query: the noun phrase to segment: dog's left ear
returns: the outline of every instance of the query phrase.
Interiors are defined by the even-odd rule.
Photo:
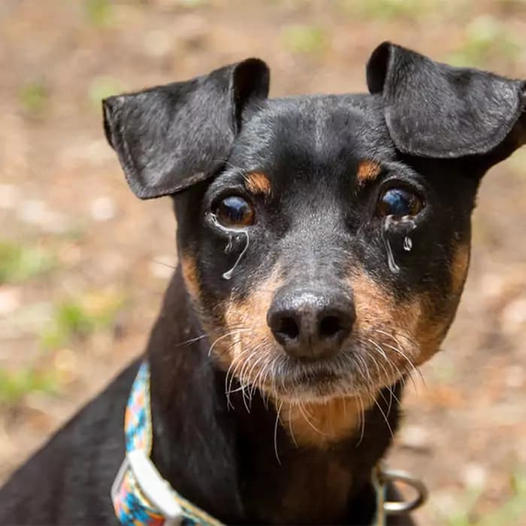
[[[366,68],[368,88],[372,94],[382,94],[385,118],[390,135],[398,150],[405,154],[438,159],[483,156],[487,157],[487,167],[505,158],[526,141],[525,120],[522,116],[526,102],[525,92],[526,82],[506,78],[474,69],[453,67],[433,61],[425,56],[385,41],[372,53]]]
[[[116,151],[130,187],[139,198],[146,199],[176,193],[213,175],[228,157],[233,141],[241,126],[244,117],[267,97],[269,86],[269,69],[263,61],[253,58],[214,71],[207,75],[184,82],[174,83],[130,94],[107,98],[103,102],[105,132],[109,143]]]

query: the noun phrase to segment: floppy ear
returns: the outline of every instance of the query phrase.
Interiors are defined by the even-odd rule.
[[[503,159],[524,142],[523,122],[519,122],[526,102],[524,93],[526,82],[513,80],[475,69],[458,68],[435,62],[420,54],[385,41],[372,53],[366,68],[368,88],[372,94],[381,94],[384,102],[385,119],[390,135],[398,150],[403,153],[416,156],[438,158],[455,158],[491,154],[494,162]]]
[[[137,196],[143,199],[152,198],[175,193],[209,177],[224,163],[242,123],[243,113],[267,97],[269,85],[269,69],[263,61],[254,58],[213,71],[207,75],[184,82],[174,83],[145,90],[140,92],[107,98],[103,102],[104,126],[107,139],[117,153],[130,187]]]

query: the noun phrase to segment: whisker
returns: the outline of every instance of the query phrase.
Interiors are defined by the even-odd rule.
[[[164,266],[173,270],[175,270],[177,269],[177,265],[172,265],[163,261],[158,260],[156,259],[152,259],[151,261],[156,264],[158,264],[162,266]]]
[[[265,387],[266,382],[268,377],[271,372],[271,365],[273,361],[273,358],[271,354],[264,354],[265,358],[262,360],[260,370],[256,375],[254,380],[254,384],[259,390],[260,394],[263,398],[265,406],[268,410],[268,406],[266,398],[267,394]]]
[[[376,332],[383,334],[389,337],[396,343],[398,347],[394,348],[388,344],[384,344],[400,354],[407,360],[410,366],[417,374],[423,383],[424,387],[426,387],[426,382],[423,374],[420,370],[416,368],[413,362],[402,352],[403,346],[399,341],[394,335],[387,332],[379,329],[375,329]],[[409,342],[414,348],[419,348],[419,344],[408,336],[402,333],[399,333],[398,336],[403,338]],[[413,386],[417,389],[413,379]]]
[[[289,404],[289,415],[288,422],[289,432],[292,440],[296,448],[298,448],[298,444],[295,437],[293,430],[291,419],[292,404]]]
[[[403,377],[404,375],[402,371],[400,371],[399,367],[388,357],[384,350],[378,343],[371,339],[367,339],[378,351],[384,359],[389,366],[390,366],[393,373],[393,377]],[[395,368],[396,370],[398,374],[395,374]]]
[[[365,410],[363,402],[361,395],[358,395],[358,399],[360,404],[360,437],[355,447],[359,447],[363,440],[365,432]]]
[[[208,356],[210,356],[212,352],[214,347],[216,346],[218,342],[228,337],[241,332],[248,332],[251,330],[249,329],[245,329],[241,328],[243,329],[236,329],[225,334],[217,338],[214,341],[210,347],[208,352]]]
[[[393,437],[394,439],[394,434],[392,429],[386,416],[380,405],[376,399],[373,400],[381,413],[388,428],[392,439]]]
[[[266,355],[262,352],[261,355],[256,357],[251,367],[247,372],[247,376],[250,380],[254,371],[260,363],[266,359]],[[258,385],[256,380],[259,374],[259,370],[254,378],[251,382],[252,386],[250,392],[252,397],[256,390]],[[253,349],[253,354],[257,353],[261,349],[262,345],[262,344]]]
[[[175,345],[175,347],[179,347],[183,346],[188,345],[190,344],[208,337],[208,335],[206,334],[202,334],[202,335],[186,340]]]
[[[311,422],[307,416],[308,412],[306,408],[303,406],[302,402],[298,402],[298,407],[306,422],[314,431],[323,436],[327,436],[327,434],[323,432],[319,429]]]
[[[379,333],[389,337],[396,343],[401,347],[403,347],[403,346],[393,334],[377,328],[373,329]],[[404,338],[410,344],[416,348],[418,348],[419,344],[414,340],[405,334],[400,332],[397,336]]]
[[[278,409],[276,413],[276,418],[274,428],[274,449],[275,455],[279,465],[281,465],[281,461],[279,456],[277,440],[278,430],[278,425],[280,414],[283,404],[283,402],[281,402]]]
[[[241,351],[232,361],[227,371],[225,378],[225,394],[227,398],[227,407],[234,408],[230,400],[230,393],[233,392],[232,388],[232,384],[238,367],[240,366],[242,362],[240,358],[251,351],[250,347]],[[245,389],[245,386],[240,381],[240,389],[236,389],[236,391]]]
[[[389,348],[403,357],[407,362],[415,373],[419,375],[425,385],[425,379],[424,381],[423,375],[415,366],[408,356],[398,348],[386,343],[385,346]]]
[[[232,379],[236,374],[237,380],[242,388],[241,390],[242,394],[243,403],[248,413],[250,413],[249,401],[246,390],[249,387],[244,378],[244,373],[250,362],[245,360],[242,361],[238,359],[236,367],[233,370]],[[251,352],[253,349],[245,349],[238,357],[247,352]],[[238,374],[237,372],[238,368],[240,368]]]

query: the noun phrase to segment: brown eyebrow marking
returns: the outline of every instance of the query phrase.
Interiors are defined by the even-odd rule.
[[[271,184],[269,179],[264,173],[260,172],[252,172],[252,173],[245,175],[245,186],[250,193],[257,194],[262,194],[266,196],[269,196],[271,192]]]
[[[362,184],[366,182],[374,180],[380,174],[381,170],[381,166],[377,161],[371,160],[365,160],[359,161],[357,172],[357,178],[359,183]]]

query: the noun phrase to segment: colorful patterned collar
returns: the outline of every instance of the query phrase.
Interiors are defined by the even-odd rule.
[[[144,361],[141,365],[131,390],[125,413],[125,429],[126,456],[118,472],[111,489],[111,497],[116,515],[120,523],[126,526],[173,526],[182,524],[186,526],[223,526],[221,523],[179,495],[159,473],[150,459],[152,447],[152,428],[150,406],[150,375],[148,362]],[[404,472],[383,470],[378,466],[372,472],[372,482],[376,490],[377,506],[377,514],[373,524],[377,526],[386,526],[386,515],[405,513],[418,507],[425,501],[427,494],[425,487],[422,483]],[[401,481],[417,490],[417,496],[412,502],[387,502],[385,496],[388,481]]]
[[[150,389],[149,384],[150,376],[148,364],[145,360],[141,365],[131,390],[125,413],[125,431],[126,457],[116,477],[111,490],[111,496],[116,515],[121,524],[128,526],[174,526],[180,524],[187,526],[195,525],[210,526],[222,526],[221,523],[189,502],[176,492],[167,481],[163,479],[150,459],[152,444],[152,430],[149,393]]]

